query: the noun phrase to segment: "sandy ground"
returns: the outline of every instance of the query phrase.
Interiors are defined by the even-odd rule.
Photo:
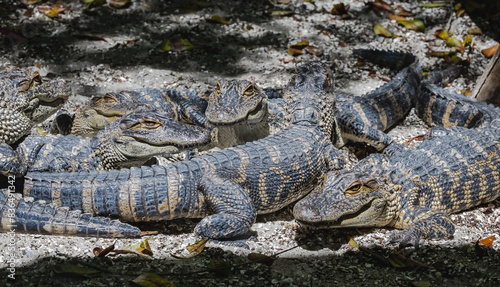
[[[34,5],[26,7],[18,1],[3,1],[0,5],[1,32],[0,65],[37,66],[46,78],[65,78],[73,88],[74,94],[66,108],[73,109],[93,94],[145,87],[187,87],[204,89],[214,85],[219,78],[251,79],[263,87],[280,87],[285,85],[298,64],[313,60],[320,60],[335,66],[337,91],[360,95],[384,83],[383,79],[392,77],[396,72],[369,65],[355,67],[356,61],[351,55],[352,48],[395,49],[414,53],[418,56],[425,72],[447,66],[442,59],[428,56],[429,51],[448,51],[444,41],[435,37],[434,31],[448,27],[456,38],[463,40],[469,29],[477,27],[467,15],[459,18],[452,16],[452,7],[424,8],[413,2],[390,1],[392,8],[400,6],[425,22],[425,33],[407,30],[395,22],[366,8],[366,1],[342,1],[350,6],[351,19],[345,20],[329,13],[335,3],[331,1],[167,1],[134,1],[130,7],[121,10],[98,6],[87,11],[80,1],[64,1],[63,7],[70,8],[55,19],[47,17]],[[458,231],[451,240],[423,241],[421,250],[408,249],[400,252],[407,260],[397,259],[396,246],[387,242],[392,229],[357,229],[308,233],[299,231],[289,209],[267,216],[260,216],[253,229],[258,234],[258,242],[249,242],[250,249],[209,245],[199,256],[182,260],[171,257],[198,240],[191,232],[197,220],[184,220],[139,226],[146,230],[161,230],[160,234],[148,236],[153,256],[122,255],[116,258],[93,258],[92,249],[116,242],[116,248],[138,243],[141,239],[127,240],[88,239],[67,237],[0,234],[0,286],[135,286],[132,280],[142,274],[155,273],[179,286],[366,286],[500,286],[500,243],[494,240],[492,248],[473,245],[476,241],[500,233],[500,205],[498,201],[487,206],[453,216]],[[472,88],[488,61],[479,51],[497,44],[496,40],[485,34],[474,36],[475,47],[460,57],[471,61],[468,72],[448,87],[457,93]],[[389,134],[400,142],[424,133],[428,128],[413,113],[405,121]],[[246,259],[250,252],[272,255],[298,245],[299,247],[281,254],[271,267]],[[168,52],[161,49],[163,41],[178,43],[182,38],[195,45],[196,49]],[[308,41],[312,52],[294,57],[288,54],[288,47],[304,40]],[[388,39],[373,33],[373,23],[379,23],[400,37]],[[86,276],[72,276],[63,268],[76,265],[82,267]],[[229,25],[206,20],[215,15],[227,18]],[[351,247],[348,242],[351,237],[360,245],[369,248],[360,250]],[[6,269],[9,258],[15,258],[14,269]],[[7,278],[15,271],[15,280]],[[377,77],[368,76],[374,69]]]

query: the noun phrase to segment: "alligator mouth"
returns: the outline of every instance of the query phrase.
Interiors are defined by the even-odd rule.
[[[118,144],[126,144],[131,142],[135,142],[137,143],[159,148],[164,147],[175,147],[181,149],[185,149],[199,146],[201,145],[205,145],[210,143],[210,139],[203,141],[196,142],[184,144],[172,142],[164,143],[154,143],[147,141],[147,139],[137,137],[128,135],[122,135],[124,136],[115,137],[114,142]]]
[[[307,221],[296,219],[299,224],[306,227],[320,229],[335,228],[358,227],[365,227],[369,226],[370,222],[366,222],[355,224],[352,223],[352,220],[362,215],[371,209],[373,202],[377,199],[372,199],[369,203],[365,204],[358,210],[350,213],[345,214],[336,219],[332,220],[322,220],[319,216],[315,218],[311,218],[311,220]]]

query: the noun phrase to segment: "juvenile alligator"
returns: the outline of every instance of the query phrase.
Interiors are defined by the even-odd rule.
[[[0,140],[8,144],[13,144],[28,133],[34,125],[42,122],[61,107],[64,102],[70,95],[70,89],[64,81],[60,80],[55,80],[47,82],[43,82],[38,72],[29,68],[23,69],[10,67],[0,73]]]
[[[140,166],[156,155],[167,155],[180,152],[185,149],[209,144],[211,135],[210,131],[202,127],[183,123],[171,119],[169,115],[163,112],[140,109],[123,117],[101,132],[95,137],[91,138],[69,135],[68,136],[30,135],[14,150],[8,145],[0,143],[0,172],[6,175],[17,176],[24,176],[27,171],[47,171],[51,172],[72,171],[88,171],[104,169],[116,169],[124,167]]]
[[[25,180],[25,195],[48,200],[64,206],[98,215],[115,216],[125,221],[141,221],[164,220],[183,217],[190,218],[203,218],[194,231],[204,238],[219,239],[231,239],[248,233],[258,213],[267,213],[275,211],[301,198],[321,182],[327,170],[343,168],[343,162],[339,152],[331,143],[332,133],[335,129],[336,121],[334,117],[335,101],[332,73],[325,64],[313,62],[298,68],[298,74],[291,79],[284,96],[286,113],[284,122],[287,127],[274,135],[247,144],[221,150],[193,159],[167,165],[85,173],[28,173]]]
[[[213,145],[220,148],[226,148],[242,144],[264,138],[275,133],[282,128],[283,118],[283,100],[277,98],[273,101],[268,101],[268,96],[266,92],[250,81],[242,80],[228,80],[222,79],[217,82],[217,88],[209,94],[208,105],[205,113],[208,121],[212,124],[217,127],[217,137]],[[277,95],[280,93],[277,92],[269,94]]]
[[[438,125],[446,128],[453,127],[476,128],[488,127],[492,125],[494,121],[500,121],[500,109],[490,104],[476,100],[476,99],[457,94],[431,84],[426,83],[422,86],[420,95],[417,102],[416,111],[417,115],[428,125]]]
[[[334,228],[351,227],[390,226],[406,229],[394,237],[391,241],[400,241],[400,248],[412,244],[418,248],[420,237],[431,238],[444,238],[454,235],[454,226],[448,214],[465,210],[496,199],[500,194],[500,126],[480,130],[460,128],[449,130],[438,127],[440,136],[424,141],[416,147],[408,148],[393,142],[382,154],[373,154],[361,161],[351,171],[331,172],[327,175],[323,189],[316,190],[297,203],[294,208],[294,217],[301,223],[305,225]]]
[[[205,98],[207,97],[206,93],[189,90],[155,89],[150,88],[128,91],[123,91],[116,93],[108,93],[104,95],[92,97],[90,101],[83,107],[78,110],[74,117],[71,129],[71,134],[85,136],[94,136],[108,124],[125,115],[139,108],[147,106],[152,109],[156,109],[169,114],[171,118],[181,121],[198,125],[203,127],[210,128],[211,126],[206,120],[204,113],[207,105]]]
[[[59,235],[90,237],[110,237],[114,238],[123,237],[139,237],[141,232],[138,228],[109,218],[95,217],[88,213],[83,213],[80,211],[71,211],[66,207],[58,207],[52,203],[47,203],[43,201],[35,201],[31,198],[22,198],[20,194],[11,193],[5,188],[0,191],[0,232],[27,233]]]

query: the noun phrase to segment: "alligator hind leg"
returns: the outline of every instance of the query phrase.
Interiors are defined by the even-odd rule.
[[[248,193],[240,186],[232,180],[222,178],[218,175],[214,173],[206,173],[201,180],[201,188],[207,203],[216,213],[206,217],[195,227],[195,232],[203,238],[218,239],[229,239],[250,233],[250,228],[256,219],[257,212]]]

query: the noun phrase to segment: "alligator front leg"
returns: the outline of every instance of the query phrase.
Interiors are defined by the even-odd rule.
[[[391,242],[400,242],[399,247],[401,249],[411,245],[418,249],[419,247],[419,242],[421,238],[436,239],[441,239],[453,236],[455,229],[452,220],[447,214],[440,211],[432,210],[427,208],[415,207],[411,209],[406,215],[410,217],[413,221],[409,227],[391,237]]]
[[[34,149],[30,153],[27,157],[22,149],[15,150],[9,145],[4,143],[0,143],[0,173],[6,176],[13,176],[20,177],[25,175],[28,169],[33,163],[38,153],[43,146],[43,144],[36,145]]]
[[[227,239],[236,237],[250,233],[250,228],[256,219],[257,212],[248,193],[242,187],[232,180],[223,178],[214,173],[206,173],[201,180],[201,188],[207,203],[216,213],[206,217],[195,227],[195,232],[203,238],[220,239]]]

